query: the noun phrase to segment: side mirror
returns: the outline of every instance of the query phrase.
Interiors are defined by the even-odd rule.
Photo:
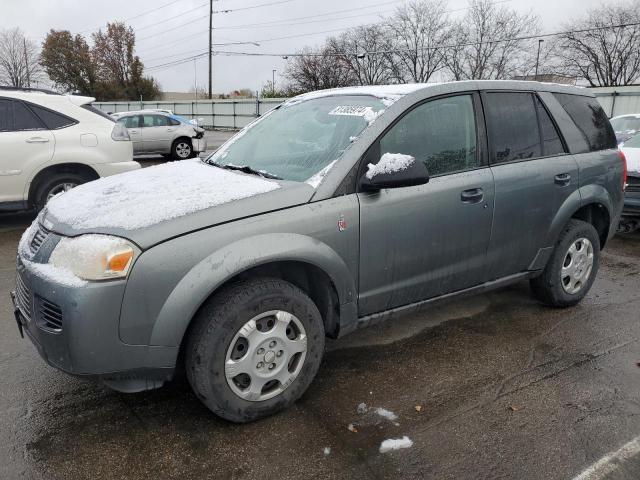
[[[360,186],[363,191],[376,191],[387,188],[395,188],[422,185],[428,183],[429,179],[428,171],[424,163],[416,160],[412,157],[407,155],[385,153],[376,165],[369,164],[368,170],[360,180]]]

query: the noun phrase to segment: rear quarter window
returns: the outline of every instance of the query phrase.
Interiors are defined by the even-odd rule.
[[[67,127],[78,123],[78,121],[72,118],[44,107],[30,103],[28,105],[30,110],[34,112],[46,126],[50,130],[55,130]]]
[[[614,131],[604,111],[601,106],[595,98],[582,96],[578,95],[554,93],[555,97],[573,121],[587,142],[590,151],[595,151],[616,148],[617,144]]]

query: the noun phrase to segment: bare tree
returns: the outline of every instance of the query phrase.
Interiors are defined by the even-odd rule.
[[[336,55],[332,55],[327,47],[317,48],[319,49],[304,48],[298,56],[294,56],[288,61],[284,76],[287,80],[289,93],[302,93],[315,90],[348,86],[354,85],[358,83],[351,69]]]
[[[426,82],[438,71],[444,66],[444,50],[438,47],[447,43],[451,37],[450,22],[446,13],[446,3],[442,0],[415,0],[398,8],[392,17],[385,22],[392,39],[392,44],[395,51],[389,55],[389,62],[393,75],[398,82]]]
[[[388,83],[394,78],[389,60],[389,54],[393,49],[388,29],[380,24],[357,26],[345,32],[338,37],[330,38],[327,43],[327,51],[336,57],[336,61],[347,68],[353,75],[358,85],[375,85]]]
[[[37,47],[31,40],[27,39],[19,28],[16,28],[8,30],[0,31],[0,83],[16,87],[29,87],[41,78],[42,70],[39,64],[39,55]]]
[[[525,42],[517,38],[536,35],[540,30],[540,18],[533,13],[521,14],[509,8],[497,5],[489,0],[472,0],[468,11],[464,18],[452,27],[451,45],[446,51],[445,62],[453,78],[457,80],[468,79],[505,79],[530,70],[531,65],[535,60],[535,53],[529,46],[531,42]]]
[[[583,78],[592,86],[614,86],[632,84],[640,75],[640,14],[640,1],[635,1],[626,4],[606,5],[590,10],[583,19],[564,26],[566,33],[559,35],[556,41],[560,71],[566,74]],[[633,24],[623,27],[615,26]]]

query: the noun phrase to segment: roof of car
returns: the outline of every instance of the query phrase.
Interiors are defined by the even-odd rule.
[[[636,118],[640,118],[640,114],[625,114],[623,115],[619,115],[611,118],[610,120],[612,120],[620,118],[626,118],[631,117]]]
[[[123,112],[115,112],[111,115],[116,116],[120,116],[146,114],[158,114],[167,116],[171,116],[172,114],[165,110],[144,109],[142,110],[135,110]]]
[[[545,91],[577,94],[591,96],[593,95],[585,88],[552,83],[514,80],[464,80],[464,81],[430,83],[399,84],[391,85],[359,86],[337,88],[315,91],[299,95],[290,99],[285,103],[289,105],[316,98],[343,95],[368,95],[384,99],[385,98],[397,99],[406,95],[423,90],[450,85],[468,85],[470,89],[528,90],[537,91]]]

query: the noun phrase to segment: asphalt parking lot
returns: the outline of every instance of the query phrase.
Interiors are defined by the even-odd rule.
[[[296,406],[274,417],[247,425],[232,425],[213,416],[192,394],[185,380],[179,379],[157,391],[130,395],[113,392],[100,385],[67,376],[45,365],[29,341],[20,339],[13,318],[8,292],[13,288],[15,251],[19,237],[31,218],[25,214],[0,217],[0,439],[0,479],[163,478],[451,478],[571,479],[595,462],[640,435],[640,358],[639,341],[640,234],[614,238],[603,254],[603,264],[593,289],[581,305],[567,310],[553,310],[540,305],[529,296],[527,284],[437,307],[330,342],[317,379]],[[640,457],[633,448],[622,459],[608,462],[608,475],[588,478],[640,478]],[[414,442],[410,448],[380,454],[381,441],[405,436]],[[397,414],[395,421],[375,413],[378,406]]]

